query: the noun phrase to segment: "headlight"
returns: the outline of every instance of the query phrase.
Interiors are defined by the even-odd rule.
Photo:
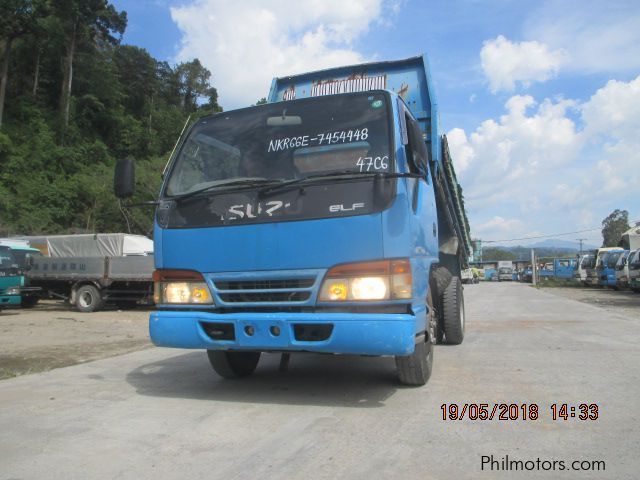
[[[154,300],[156,304],[214,304],[213,300],[208,287],[202,276],[199,272],[182,270],[156,270],[153,275],[154,285]]]
[[[390,260],[341,265],[331,268],[327,274],[320,290],[319,301],[324,302],[355,301],[364,301],[409,299],[412,295],[412,279],[410,265],[408,259]]]
[[[10,287],[5,290],[5,294],[8,295],[20,295],[21,291],[19,286],[13,286],[15,287]]]

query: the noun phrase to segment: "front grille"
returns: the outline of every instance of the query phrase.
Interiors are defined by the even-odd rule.
[[[308,300],[312,292],[245,292],[231,293],[223,293],[219,294],[220,298],[225,302],[230,303],[236,303],[245,302],[249,303],[264,302],[302,302]]]
[[[275,280],[271,279],[267,280],[243,281],[215,281],[215,287],[219,290],[275,290],[288,289],[309,288],[313,286],[315,279],[312,278],[308,279],[281,279]]]

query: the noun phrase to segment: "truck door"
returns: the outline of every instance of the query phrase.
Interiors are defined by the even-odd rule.
[[[412,216],[413,251],[415,255],[422,256],[426,255],[437,258],[438,253],[437,226],[437,216],[435,198],[433,188],[433,183],[430,178],[428,169],[429,155],[419,124],[402,104],[404,109],[402,113],[406,135],[402,135],[406,141],[404,149],[408,170],[412,173],[422,173],[424,178],[416,179],[407,179],[409,199]]]

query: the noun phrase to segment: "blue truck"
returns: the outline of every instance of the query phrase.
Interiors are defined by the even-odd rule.
[[[168,163],[156,207],[154,233],[156,269],[154,273],[156,311],[150,314],[150,337],[157,346],[206,349],[213,369],[225,379],[253,374],[262,352],[279,352],[284,369],[292,352],[393,356],[401,383],[424,386],[431,374],[435,342],[461,344],[466,324],[460,270],[467,268],[471,242],[464,206],[445,137],[440,132],[438,110],[426,57],[420,56],[400,61],[363,64],[273,79],[268,103],[200,118],[183,133]],[[117,197],[126,199],[134,193],[134,160],[125,158],[116,164],[114,186]]]
[[[598,274],[598,286],[617,288],[616,264],[619,258],[625,251],[621,249],[612,249],[603,253],[599,263],[596,267]]]

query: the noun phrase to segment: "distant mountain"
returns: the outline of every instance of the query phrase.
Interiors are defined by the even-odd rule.
[[[525,246],[528,248],[542,248],[569,249],[579,251],[580,249],[580,243],[578,242],[559,239],[548,239],[536,243]],[[597,249],[598,247],[591,245],[583,243],[582,248],[584,250],[588,250]]]
[[[509,250],[523,248],[532,249],[530,248],[539,249],[552,249],[556,250],[579,251],[580,249],[580,243],[578,242],[559,239],[548,239],[534,243],[514,246],[496,245],[491,245],[491,247],[502,248],[500,249]],[[590,250],[597,249],[598,247],[588,244],[583,243],[582,248],[584,250]]]

